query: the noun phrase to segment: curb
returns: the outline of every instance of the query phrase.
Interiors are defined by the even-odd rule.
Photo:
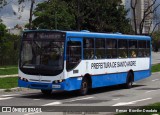
[[[160,74],[160,72],[155,72],[151,73],[151,75],[156,74]]]
[[[7,90],[12,91],[14,91],[22,89],[21,87],[17,87],[13,88],[3,89],[0,89],[0,92],[7,92]]]

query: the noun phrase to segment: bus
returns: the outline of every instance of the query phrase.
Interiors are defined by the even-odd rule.
[[[19,64],[19,76],[18,83],[19,87],[24,87],[34,89],[39,89],[44,94],[51,94],[53,90],[57,90],[70,91],[77,90],[82,95],[87,95],[89,88],[95,88],[122,84],[126,88],[131,88],[133,83],[134,82],[149,77],[151,74],[151,37],[147,36],[133,35],[126,35],[118,33],[98,33],[86,31],[81,31],[77,32],[73,31],[66,31],[44,30],[29,30],[23,32],[21,42]]]

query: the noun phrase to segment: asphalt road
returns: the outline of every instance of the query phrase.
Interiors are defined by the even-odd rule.
[[[76,91],[70,92],[61,92],[53,91],[52,95],[48,96],[43,95],[39,90],[23,89],[10,92],[0,92],[0,109],[2,109],[1,107],[8,106],[6,107],[15,106],[21,106],[21,107],[25,106],[46,107],[48,111],[56,111],[55,107],[59,107],[58,109],[59,111],[65,107],[71,108],[70,112],[66,113],[62,113],[58,112],[54,113],[55,114],[62,115],[71,115],[78,114],[76,115],[85,114],[89,115],[102,114],[115,114],[111,112],[112,107],[115,108],[120,106],[124,108],[122,110],[126,107],[133,107],[142,106],[155,103],[160,101],[160,73],[155,73],[149,77],[145,79],[134,83],[133,88],[129,89],[124,89],[120,86],[105,87],[101,88],[92,89],[87,96],[79,96]],[[159,57],[160,53],[155,53],[151,56],[153,56],[153,60],[154,64],[160,62]],[[11,114],[14,115],[21,114],[26,115],[30,115],[34,114],[38,115],[42,115],[45,113],[40,112],[36,113],[32,113],[31,112],[27,113],[13,113]],[[85,109],[89,111],[91,111],[91,113],[85,113],[81,112],[75,113],[71,111],[77,110],[78,109]],[[98,112],[95,110],[99,110],[99,106],[104,106],[104,110],[108,111],[107,113],[105,112]],[[10,115],[11,113],[2,113],[5,115]],[[49,114],[53,114],[53,113],[46,112],[45,115]],[[87,108],[87,107],[91,107],[92,108]],[[74,108],[77,107],[79,108]]]

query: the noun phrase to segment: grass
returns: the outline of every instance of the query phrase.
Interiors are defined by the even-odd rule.
[[[160,72],[160,64],[156,64],[152,66],[151,69],[152,72]]]
[[[0,89],[6,89],[13,88],[18,86],[18,77],[8,77],[6,78],[0,78]]]
[[[133,112],[119,113],[115,114],[118,115],[160,115],[160,102],[158,103],[152,104],[144,107],[142,108],[140,108],[138,109],[143,111],[143,108],[145,111],[150,110],[154,110],[154,109],[158,111],[156,112]],[[136,107],[135,109],[131,109],[133,110],[137,110]]]
[[[7,75],[18,74],[18,67],[16,66],[0,66],[0,75]]]

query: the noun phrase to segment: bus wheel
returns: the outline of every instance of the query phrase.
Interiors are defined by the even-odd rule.
[[[50,95],[52,92],[52,90],[45,90],[41,89],[41,92],[45,95]]]
[[[89,86],[88,88],[89,84],[88,86],[88,80],[85,78],[84,77],[81,84],[81,88],[79,92],[80,92],[80,95],[86,95],[88,92]]]
[[[133,75],[130,71],[127,76],[127,79],[125,84],[125,88],[128,89],[132,88],[133,82]]]

